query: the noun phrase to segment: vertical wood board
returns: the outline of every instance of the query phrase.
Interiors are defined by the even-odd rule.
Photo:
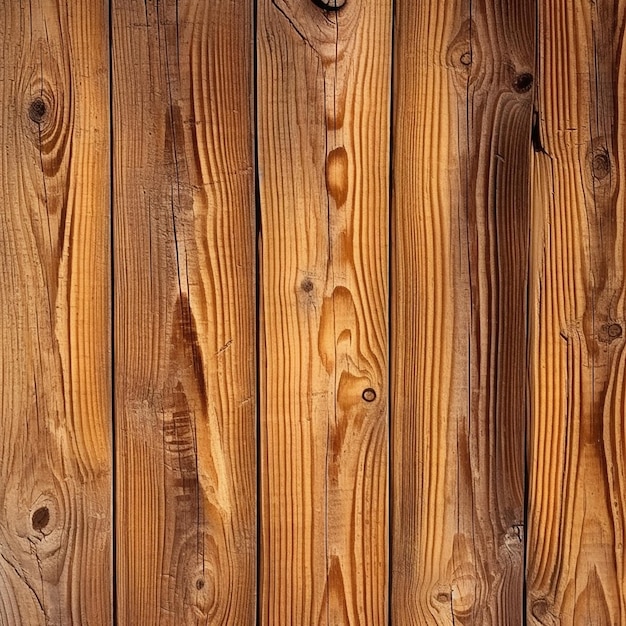
[[[262,528],[260,615],[262,624],[383,624],[386,618],[387,590],[387,247],[391,25],[391,2],[340,2],[336,4],[298,0],[262,0],[258,6],[257,46],[258,144],[261,225],[260,268],[261,292],[260,345]]]
[[[602,1],[572,7],[569,3],[552,0],[541,4],[539,24],[539,77],[533,165],[532,287],[531,296],[531,422],[529,482],[528,607],[529,624],[620,624],[626,622],[626,584],[624,554],[624,512],[626,504],[625,360],[624,341],[625,308],[624,197],[624,116],[626,3]]]
[[[84,624],[111,621],[111,462],[109,220],[108,24],[105,2],[34,0],[30,2],[5,2],[0,10],[0,141],[1,151],[0,269],[0,521],[0,624]]]
[[[530,2],[416,2],[396,1],[394,52],[393,162],[391,342],[392,488],[392,619],[394,624],[516,624],[522,622],[524,569],[524,441],[526,410],[526,300],[528,261],[530,137],[534,50],[534,4]]]
[[[250,624],[254,622],[256,537],[255,498],[254,196],[252,106],[253,48],[251,3],[229,3],[113,1],[113,83],[115,275],[115,354],[117,459],[117,519],[119,623],[124,624]]]

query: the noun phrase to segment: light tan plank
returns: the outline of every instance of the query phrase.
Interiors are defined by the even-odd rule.
[[[105,2],[34,0],[27,2],[4,2],[0,8],[0,144],[1,148],[0,273],[0,544],[0,624],[57,625],[109,623],[111,618],[111,479],[109,322],[110,318],[109,239],[108,27]]]
[[[251,2],[113,1],[114,74],[115,278],[116,295],[115,326],[116,369],[118,550],[117,572],[120,624],[229,624],[241,626],[255,622],[255,569],[254,226],[252,103],[253,36]]]
[[[528,262],[530,137],[534,44],[533,1],[435,2],[396,1],[395,64],[392,236],[391,404],[392,420],[392,583],[391,612],[394,625],[497,625],[522,623],[524,563],[524,448],[526,365],[526,282]]]
[[[387,588],[387,313],[387,252],[391,2],[339,2],[339,10],[327,10],[308,0],[261,0],[258,9],[258,139],[262,238],[261,261],[261,395],[262,549],[260,602],[262,624],[385,624]]]
[[[626,456],[624,312],[624,198],[626,58],[624,54],[625,1],[572,4],[563,0],[540,2],[538,123],[534,133],[537,151],[533,160],[532,377],[532,425],[530,450],[528,577],[528,624],[591,624],[601,626],[626,623],[626,585],[624,551],[624,514],[626,503]]]

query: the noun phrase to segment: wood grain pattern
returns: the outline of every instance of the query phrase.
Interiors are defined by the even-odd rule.
[[[0,273],[0,543],[0,623],[4,625],[62,625],[111,622],[111,494],[109,317],[110,313],[109,247],[108,34],[105,2],[34,0],[28,3],[4,2],[0,8],[0,144],[1,148]]]
[[[331,626],[501,626],[614,626],[626,623],[626,209],[624,171],[626,160],[626,0],[448,0],[212,0],[8,0],[0,4],[0,622],[0,626],[134,625]]]
[[[118,587],[120,624],[252,624],[255,610],[255,549],[254,216],[252,105],[253,36],[251,3],[117,0],[113,2],[114,168],[116,410],[117,418]]]
[[[565,1],[551,0],[540,4],[539,58],[540,80],[537,103],[536,148],[533,161],[533,261],[531,354],[532,358],[532,427],[530,445],[528,580],[528,624],[589,624],[605,626],[626,623],[626,586],[624,552],[624,515],[626,504],[625,360],[624,339],[625,310],[624,195],[624,131],[626,72],[625,41],[626,3],[603,0],[573,6]]]
[[[259,4],[257,40],[258,66],[258,125],[261,220],[261,408],[262,546],[260,605],[262,624],[384,624],[386,619],[387,515],[387,252],[391,2],[347,2],[336,10],[327,10],[308,0],[262,0]]]
[[[417,2],[398,0],[396,8],[392,238],[392,381],[392,616],[394,624],[455,624],[494,625],[522,623],[524,566],[524,450],[526,363],[526,283],[528,260],[530,139],[534,44],[534,2]]]

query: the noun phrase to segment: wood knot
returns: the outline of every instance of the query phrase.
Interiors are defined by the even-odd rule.
[[[481,50],[481,45],[478,26],[471,20],[465,20],[450,41],[445,53],[445,61],[447,66],[453,70],[452,77],[455,83],[455,87],[459,94],[465,94],[469,83],[479,86],[484,79],[485,73],[482,61],[483,57]]]
[[[313,291],[314,287],[313,283],[310,278],[305,278],[301,283],[300,287],[305,293],[309,293]]]
[[[198,578],[196,581],[195,585],[197,590],[201,590],[204,588],[205,584],[205,582],[203,578]]]
[[[533,84],[533,75],[529,73],[522,73],[517,75],[514,79],[513,84],[513,89],[518,93],[524,93],[528,92],[531,88]]]
[[[29,105],[28,114],[29,118],[34,122],[38,124],[41,124],[47,112],[47,107],[45,102],[42,98],[38,97],[33,100]]]
[[[592,171],[592,176],[597,180],[603,180],[610,172],[611,167],[608,152],[606,149],[602,149],[593,156],[591,165]]]
[[[460,63],[464,66],[470,66],[472,63],[472,55],[470,51],[467,51],[460,55]]]
[[[446,592],[440,592],[435,595],[437,601],[444,604],[449,604],[451,600],[451,596],[450,593]]]
[[[325,10],[330,11],[337,11],[341,9],[346,4],[346,0],[313,0],[313,3],[317,6]]]
[[[362,398],[367,402],[372,402],[376,399],[377,395],[374,389],[372,388],[367,388],[363,391],[362,396]]]
[[[548,614],[549,610],[549,604],[545,598],[540,598],[532,603],[531,611],[533,615],[536,619],[541,620]]]
[[[602,325],[597,332],[596,337],[597,340],[602,343],[609,344],[615,340],[621,338],[623,334],[623,330],[621,324],[614,322],[611,323],[603,324]]]
[[[622,336],[622,328],[620,324],[615,323],[608,325],[607,333],[609,337],[614,339]]]
[[[41,532],[48,526],[50,519],[50,513],[47,507],[43,506],[35,510],[32,516],[31,520],[33,529],[37,532]]]

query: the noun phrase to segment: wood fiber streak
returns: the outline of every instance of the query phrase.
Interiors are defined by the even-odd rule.
[[[529,173],[535,26],[533,1],[416,2],[396,0],[394,47],[393,163],[391,344],[392,486],[392,618],[394,625],[494,625],[522,623],[524,567],[524,439],[526,404],[526,299],[529,246]]]
[[[573,6],[566,1],[552,0],[540,3],[538,117],[536,135],[540,140],[533,161],[533,219],[531,353],[532,424],[530,442],[528,573],[528,624],[563,624],[605,626],[626,623],[625,529],[626,475],[625,289],[624,204],[626,52],[625,48],[626,2],[603,0]]]
[[[251,2],[113,1],[114,164],[115,316],[118,549],[117,574],[120,624],[229,624],[237,626],[255,623],[255,538],[254,207],[252,104],[253,42]]]
[[[59,625],[109,623],[111,619],[111,480],[109,320],[110,316],[109,249],[108,32],[105,2],[34,0],[27,2],[4,2],[0,8],[0,136],[1,155],[0,252],[0,625]]]
[[[387,582],[387,256],[391,2],[346,2],[339,10],[328,11],[309,0],[260,0],[258,8],[257,53],[258,126],[261,229],[261,400],[262,558],[259,602],[261,623],[268,626],[294,624],[386,624]]]

